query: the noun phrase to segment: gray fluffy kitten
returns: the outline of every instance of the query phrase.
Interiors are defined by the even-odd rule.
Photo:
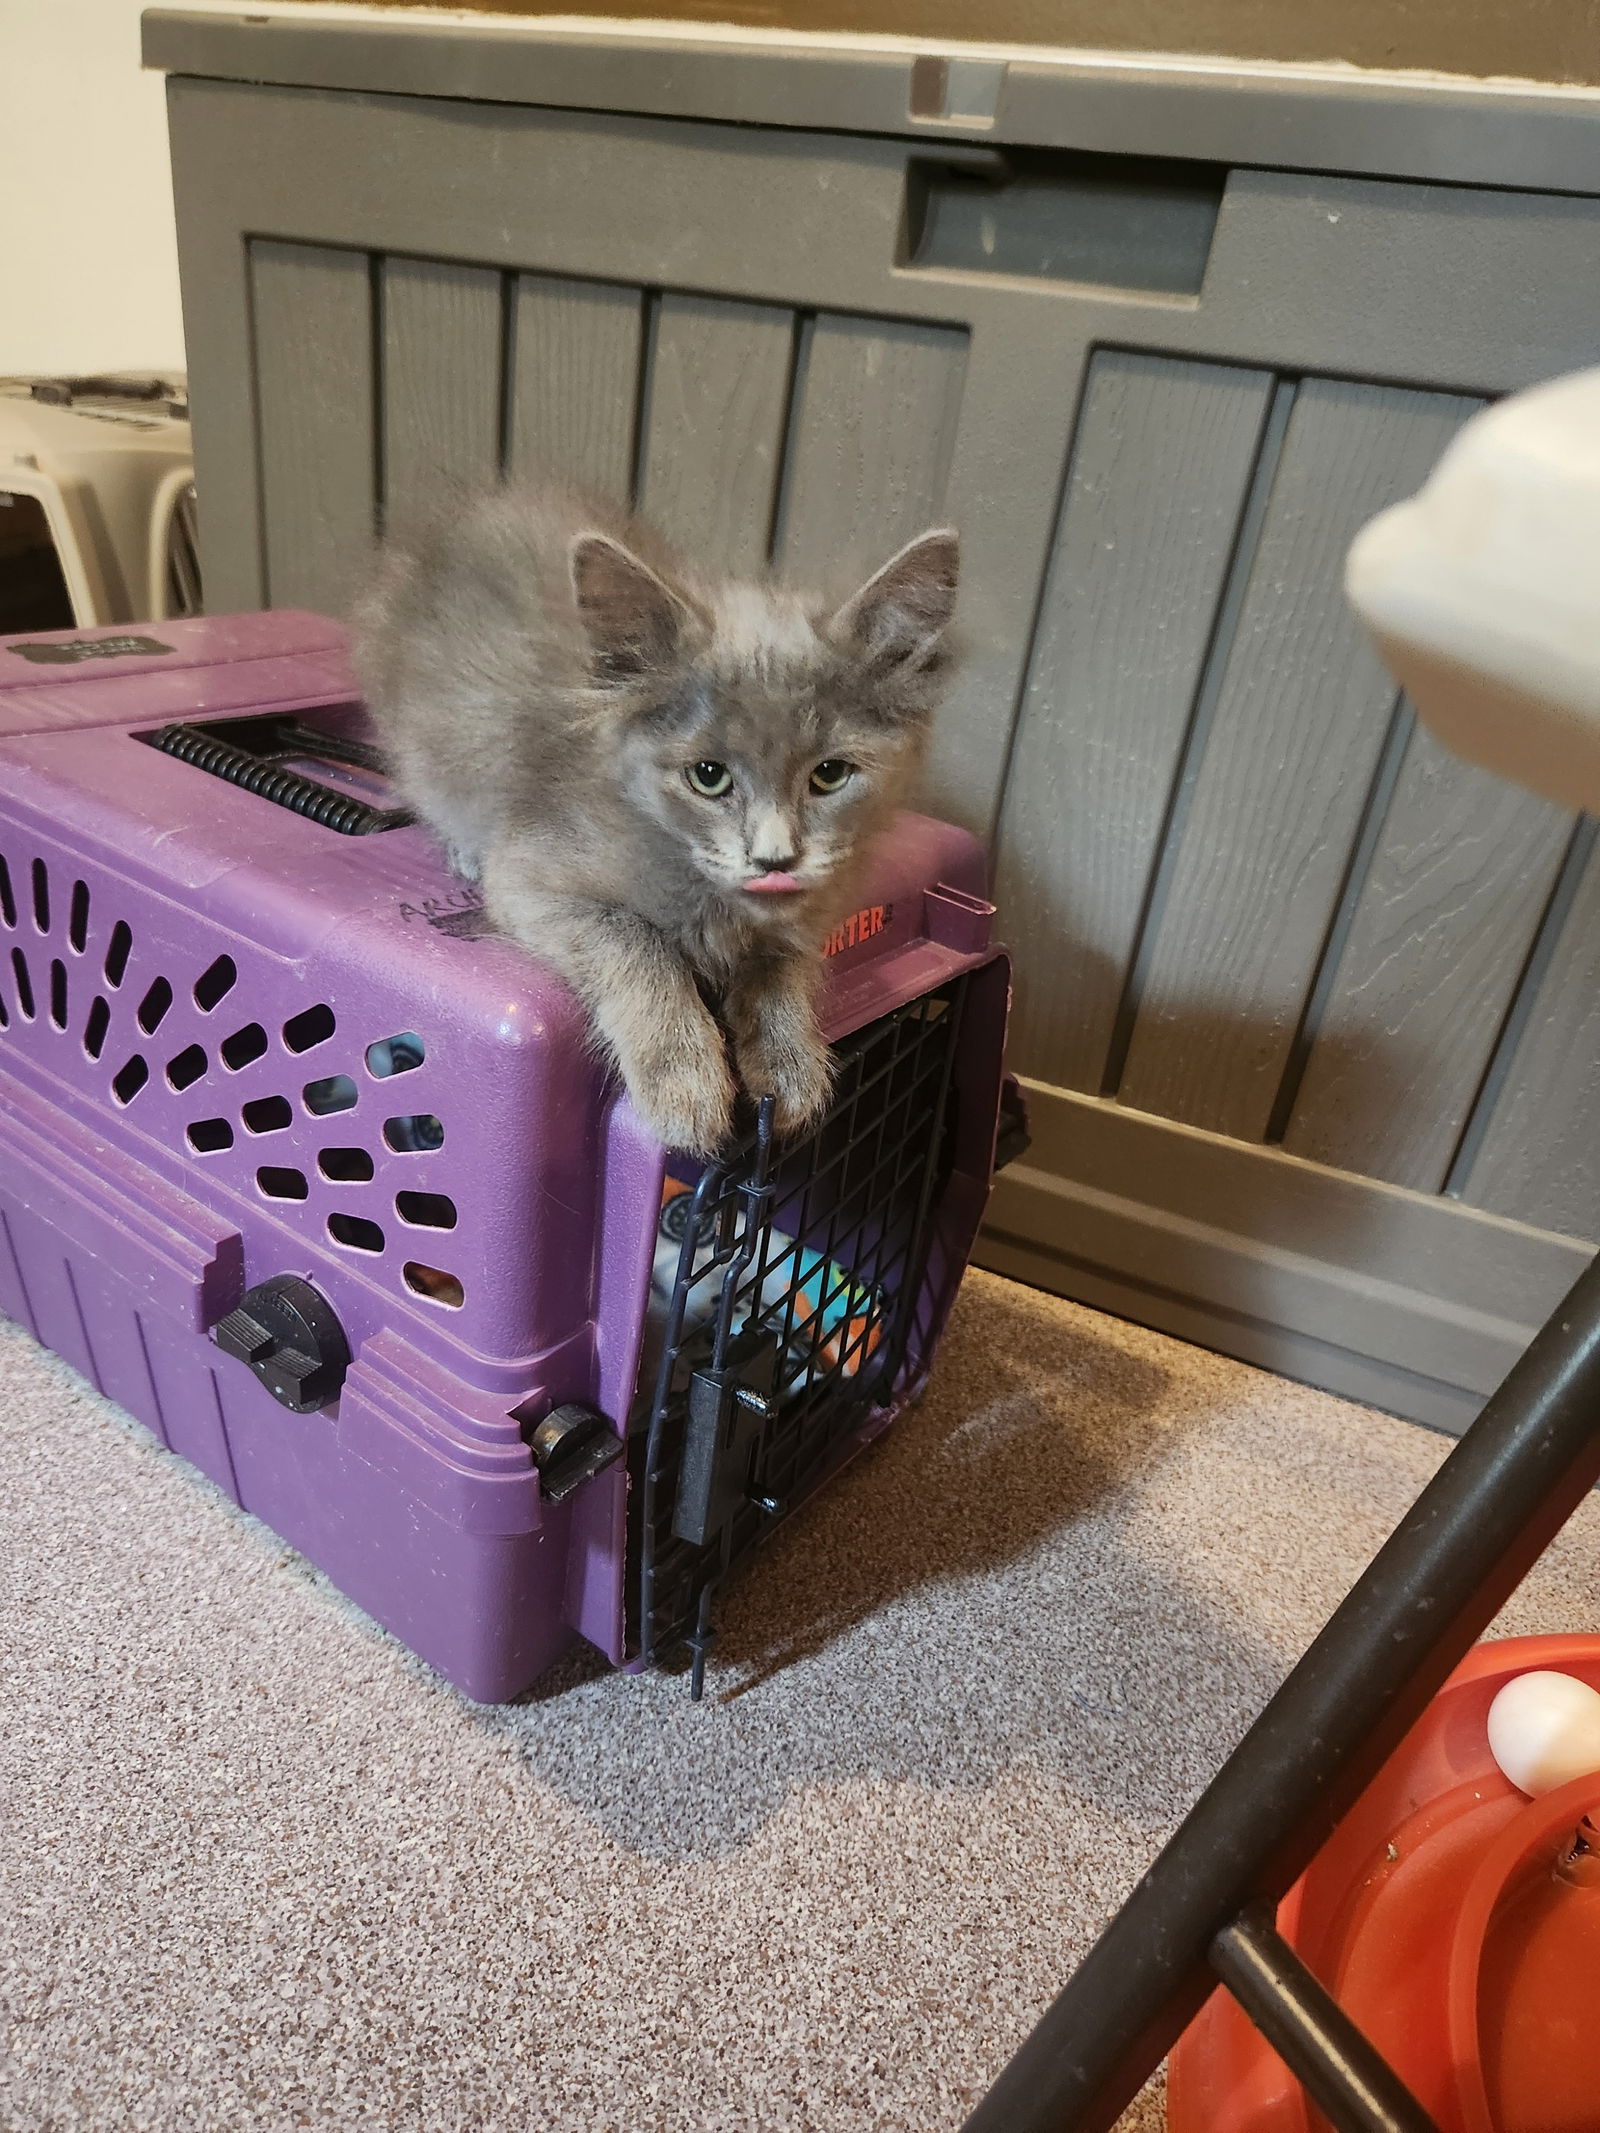
[[[445,843],[456,870],[482,882],[491,923],[566,976],[642,1114],[666,1145],[709,1154],[727,1137],[737,1077],[753,1097],[773,1093],[780,1131],[802,1128],[826,1106],[830,1065],[815,1013],[825,935],[849,907],[865,846],[908,796],[938,693],[959,565],[955,533],[932,530],[904,548],[838,606],[768,585],[703,578],[683,568],[649,528],[577,497],[499,489],[474,497],[417,537],[391,543],[356,617],[357,667],[403,794]]]

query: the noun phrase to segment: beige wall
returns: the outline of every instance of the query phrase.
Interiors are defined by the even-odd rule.
[[[184,359],[163,81],[140,67],[140,15],[147,0],[0,0],[0,374],[180,366]],[[248,0],[183,0],[210,10],[236,9]]]
[[[1482,76],[1510,75],[1559,82],[1600,83],[1600,0],[985,0],[761,0],[633,0],[616,8],[618,14],[779,29],[873,32],[955,39],[1062,44],[1133,51],[1191,52],[1274,60],[1343,61],[1370,68],[1416,68]],[[483,11],[533,16],[570,15],[574,7],[531,0],[501,0]]]
[[[138,0],[0,0],[0,373],[175,365],[183,356],[162,83],[139,72]]]

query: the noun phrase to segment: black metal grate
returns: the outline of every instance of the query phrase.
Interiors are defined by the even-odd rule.
[[[714,1587],[844,1456],[865,1418],[892,1395],[902,1375],[928,1251],[930,1216],[950,1169],[953,1069],[966,981],[960,979],[869,1025],[837,1047],[835,1095],[821,1124],[798,1144],[775,1146],[766,1105],[754,1133],[731,1158],[707,1170],[683,1200],[682,1236],[650,1399],[632,1433],[633,1649],[653,1664],[686,1643],[693,1654],[693,1694],[700,1694]]]

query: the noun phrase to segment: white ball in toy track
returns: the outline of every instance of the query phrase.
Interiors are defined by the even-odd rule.
[[[1498,1692],[1488,1712],[1488,1741],[1496,1763],[1510,1782],[1531,1797],[1538,1798],[1581,1776],[1600,1773],[1600,1693],[1581,1680],[1555,1672],[1535,1671],[1514,1678]]]

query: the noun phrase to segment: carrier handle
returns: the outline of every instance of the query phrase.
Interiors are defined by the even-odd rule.
[[[415,818],[409,809],[381,809],[286,765],[285,759],[309,754],[381,773],[385,767],[380,753],[370,745],[278,716],[261,719],[171,724],[139,737],[163,752],[343,835],[364,835],[409,825]],[[246,747],[235,737],[243,728],[260,729],[261,744]]]

